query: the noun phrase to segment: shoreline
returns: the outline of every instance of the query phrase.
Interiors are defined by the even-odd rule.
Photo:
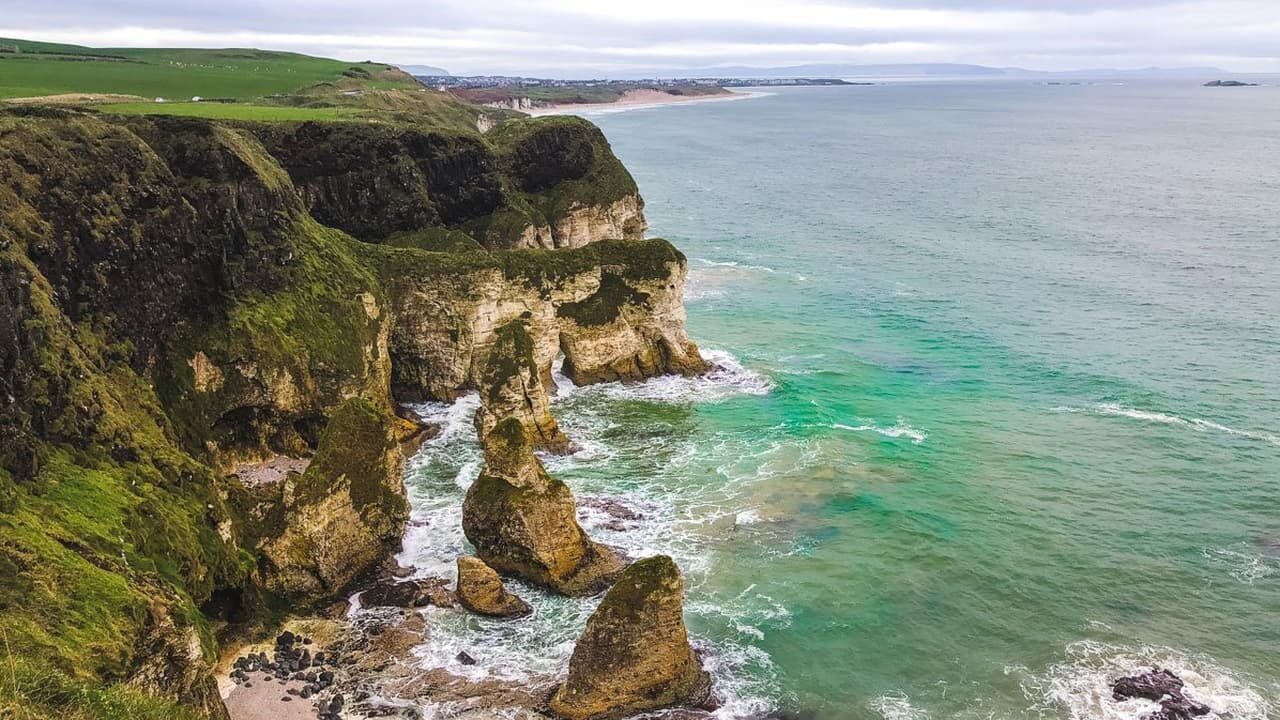
[[[606,103],[576,103],[554,104],[523,111],[532,117],[563,115],[600,114],[645,109],[675,105],[717,102],[729,102],[763,97],[772,94],[767,92],[726,89],[725,93],[712,95],[692,96],[673,95],[660,92],[644,92],[630,91],[620,99]]]

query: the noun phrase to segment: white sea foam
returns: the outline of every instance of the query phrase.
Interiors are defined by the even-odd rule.
[[[1119,678],[1159,668],[1169,669],[1183,679],[1187,696],[1206,705],[1212,710],[1206,719],[1267,720],[1273,708],[1262,692],[1208,658],[1196,657],[1165,647],[1129,647],[1088,640],[1067,645],[1065,660],[1038,674],[1033,674],[1020,667],[1006,668],[1006,674],[1023,675],[1021,683],[1024,694],[1034,703],[1033,710],[1044,712],[1065,711],[1070,720],[1140,720],[1160,707],[1155,703],[1140,699],[1117,701],[1112,696],[1112,683]]]
[[[888,438],[907,438],[914,444],[923,444],[927,438],[926,433],[911,426],[900,418],[896,424],[891,426],[881,426],[873,424],[863,424],[855,426],[838,423],[831,424],[832,428],[854,432],[872,432]]]
[[[740,496],[740,488],[807,462],[806,449],[784,439],[761,445],[746,437],[726,436],[713,439],[673,436],[660,430],[616,436],[615,406],[619,399],[669,403],[714,402],[742,393],[761,394],[773,387],[766,377],[748,370],[727,353],[705,353],[719,368],[704,378],[663,378],[635,384],[614,384],[577,388],[558,376],[562,391],[552,400],[561,426],[582,449],[573,455],[544,457],[547,468],[569,483],[580,500],[580,520],[594,539],[616,547],[633,558],[665,552],[675,558],[686,576],[689,616],[711,619],[728,633],[713,643],[697,641],[724,704],[715,715],[726,720],[762,714],[775,706],[775,675],[770,657],[755,645],[769,630],[791,622],[787,609],[751,588],[723,602],[706,588],[714,560],[713,544],[738,525],[758,519],[757,505]],[[577,638],[598,601],[558,597],[514,580],[510,586],[534,607],[532,616],[518,621],[487,620],[457,610],[425,609],[430,631],[414,652],[422,667],[441,667],[464,677],[529,682],[549,680],[563,673]],[[471,550],[461,531],[461,500],[481,469],[482,456],[472,422],[479,398],[470,394],[452,405],[430,404],[413,407],[423,417],[443,427],[408,464],[406,478],[413,510],[400,562],[417,568],[417,576],[455,577],[454,557]],[[656,453],[664,458],[660,472],[636,484],[622,468]],[[689,483],[687,477],[706,476],[707,457],[725,458],[709,483]],[[448,715],[448,707],[422,708],[426,716]],[[478,662],[464,666],[455,658],[464,650]],[[631,512],[610,511],[613,503]]]
[[[1259,431],[1237,429],[1214,421],[1194,417],[1188,418],[1169,413],[1126,407],[1117,403],[1102,403],[1088,408],[1066,407],[1053,408],[1055,412],[1074,413],[1085,413],[1126,418],[1165,425],[1184,427],[1198,431],[1214,431],[1280,446],[1280,435]]]
[[[613,382],[577,388],[555,368],[555,379],[561,390],[552,403],[581,395],[603,397],[612,400],[639,400],[675,404],[720,402],[736,395],[766,395],[774,388],[773,382],[768,376],[747,368],[736,358],[728,352],[704,348],[701,355],[713,366],[709,372],[695,377],[667,375],[636,383]]]
[[[870,701],[870,707],[885,720],[924,720],[929,716],[925,711],[912,705],[908,695],[898,694],[882,695]]]
[[[1214,565],[1225,568],[1233,578],[1243,583],[1251,585],[1263,580],[1280,575],[1280,559],[1268,556],[1242,543],[1232,547],[1205,549],[1201,554]]]

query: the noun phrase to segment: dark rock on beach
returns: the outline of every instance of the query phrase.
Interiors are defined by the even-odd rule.
[[[1184,693],[1184,681],[1168,669],[1152,669],[1151,671],[1118,679],[1112,686],[1114,700],[1126,700],[1139,698],[1158,703],[1162,709],[1147,716],[1147,720],[1183,720],[1206,715],[1210,712],[1210,708],[1187,697]]]
[[[379,583],[360,594],[360,602],[367,607],[394,607],[411,608],[432,605],[438,607],[455,607],[455,595],[449,590],[447,581],[440,578],[431,578],[405,581],[390,580]]]

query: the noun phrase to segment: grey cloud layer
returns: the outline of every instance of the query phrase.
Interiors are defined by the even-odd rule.
[[[1280,71],[1280,9],[1273,0],[1075,0],[867,0],[860,2],[757,0],[649,0],[628,4],[559,0],[378,0],[362,3],[333,0],[225,0],[217,3],[134,0],[127,2],[0,0],[0,33],[96,45],[265,46],[357,59],[374,57],[395,62],[440,64],[461,72],[598,74],[638,69],[730,64],[763,66],[802,63],[965,62],[1058,69],[1086,66],[1219,65],[1244,71]]]

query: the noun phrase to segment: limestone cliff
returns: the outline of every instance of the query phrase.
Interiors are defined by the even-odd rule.
[[[568,678],[557,690],[549,705],[555,714],[567,720],[609,720],[673,705],[699,706],[710,700],[710,680],[689,643],[683,617],[683,581],[677,565],[667,556],[656,556],[632,563],[609,591],[588,621],[571,657]]]
[[[396,544],[406,513],[391,411],[396,400],[449,399],[469,389],[495,389],[491,408],[525,406],[539,436],[559,441],[544,410],[553,360],[562,351],[575,382],[635,378],[702,368],[679,307],[686,261],[664,240],[643,241],[643,207],[632,181],[595,127],[579,119],[522,120],[497,126],[487,136],[402,123],[247,123],[29,109],[0,112],[0,616],[19,683],[0,686],[0,704],[20,702],[37,717],[97,716],[87,704],[97,697],[121,698],[136,717],[223,716],[210,675],[220,629],[267,621],[281,601],[319,602],[334,597]],[[521,429],[519,442],[491,464],[499,504],[517,496],[537,497],[532,516],[557,528],[548,545],[530,542],[523,569],[567,593],[600,589],[617,569],[617,558],[581,533],[567,488],[542,473]],[[240,463],[279,455],[310,467],[279,482],[250,486],[227,474]],[[517,360],[517,375],[483,377],[494,348]],[[491,515],[479,533],[514,543],[503,515]],[[54,698],[2,694],[51,684],[68,689]]]
[[[577,117],[506,122],[484,137],[395,125],[375,126],[340,123],[283,123],[244,125],[291,176],[309,212],[321,223],[344,230],[360,240],[442,249],[456,236],[449,231],[463,231],[488,249],[577,247],[602,238],[640,239],[646,227],[642,201],[631,176],[613,154],[601,131]]]
[[[480,377],[500,327],[520,318],[530,338],[539,376],[550,387],[553,362],[563,351],[566,374],[578,384],[615,380],[637,380],[667,374],[697,374],[707,367],[685,331],[683,300],[686,258],[665,241],[600,241],[578,249],[553,251],[534,250],[508,252],[498,257],[482,255],[459,257],[388,248],[383,250],[384,275],[388,276],[395,319],[390,341],[394,392],[398,398],[452,401],[462,392],[480,387]]]
[[[480,476],[468,490],[463,509],[463,530],[481,559],[497,571],[517,576],[567,595],[591,595],[608,587],[622,569],[622,559],[611,549],[592,541],[578,524],[575,499],[565,484],[547,473],[533,453],[528,433],[515,418],[506,418],[488,434],[485,445],[485,466]]]

